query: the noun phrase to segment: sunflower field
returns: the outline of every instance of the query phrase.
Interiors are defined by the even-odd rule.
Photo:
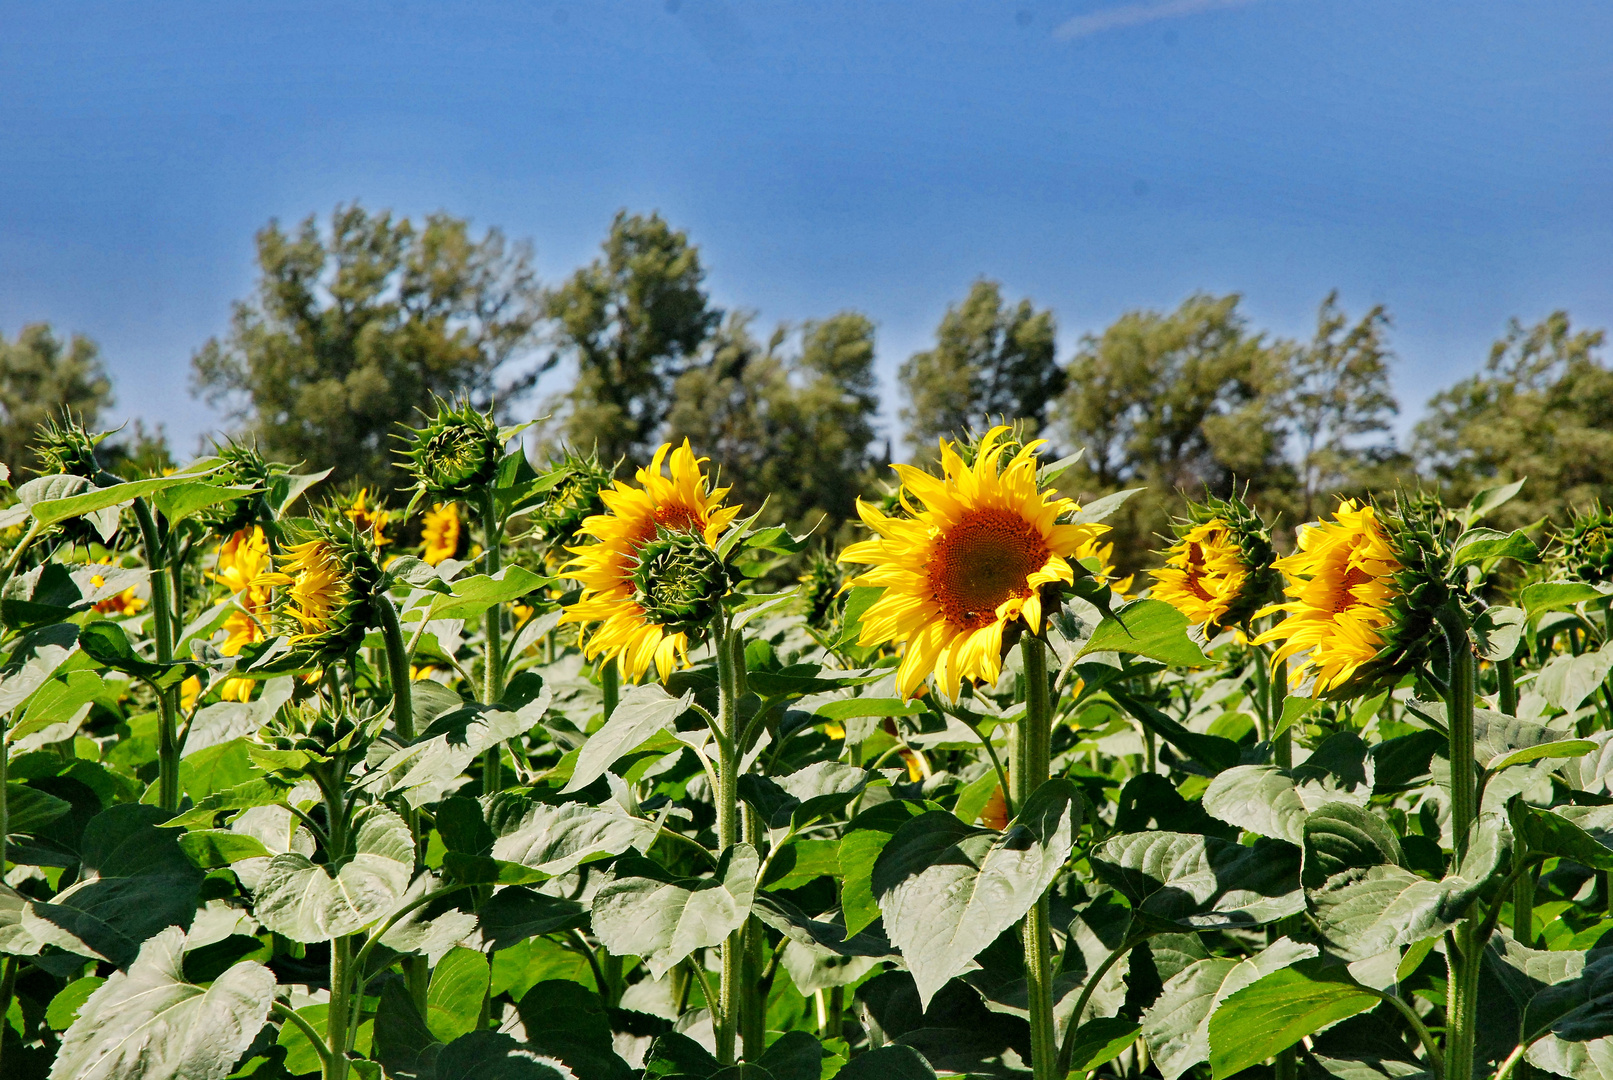
[[[1058,488],[1064,469],[1005,426],[941,446],[934,471],[898,465],[886,498],[861,504],[862,538],[836,553],[731,502],[695,447],[664,446],[637,472],[572,451],[535,468],[516,428],[444,402],[399,449],[414,486],[407,507],[322,490],[322,473],[272,462],[236,443],[167,474],[125,480],[102,471],[93,434],[67,419],[40,430],[41,476],[16,478],[0,518],[0,1078],[57,1080],[281,1078],[436,1080],[920,1080],[941,1075],[1384,1080],[1613,1076],[1613,754],[1613,515],[1591,506],[1569,526],[1502,533],[1484,523],[1520,486],[1496,488],[1457,508],[1425,492],[1336,504],[1283,554],[1258,506],[1207,496],[1162,540],[1158,570],[1119,580],[1104,522],[1129,492],[1079,505]]]

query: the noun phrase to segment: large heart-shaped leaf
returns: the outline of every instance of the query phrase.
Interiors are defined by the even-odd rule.
[[[1299,844],[1303,839],[1304,824],[1308,813],[1292,779],[1273,765],[1248,765],[1231,768],[1213,778],[1202,799],[1204,810],[1216,818],[1250,832]]]
[[[614,762],[661,731],[671,728],[679,715],[688,709],[693,700],[693,691],[681,697],[674,697],[654,683],[629,689],[604,725],[589,738],[580,751],[572,776],[563,789],[563,793],[579,791],[606,773]]]
[[[907,962],[924,1005],[951,979],[969,969],[975,956],[1024,915],[1050,885],[1070,854],[1073,832],[1081,817],[1080,798],[1072,782],[1056,778],[1041,785],[1004,832],[970,826],[942,810],[925,813],[901,826],[879,856],[872,875],[872,888],[884,913],[886,931]]]
[[[1306,904],[1299,888],[1299,849],[1286,842],[1264,838],[1249,846],[1194,834],[1152,832],[1111,837],[1093,850],[1090,859],[1099,877],[1127,896],[1142,913],[1197,929],[1262,925],[1301,911]]]
[[[1325,965],[1318,959],[1279,968],[1224,999],[1208,1021],[1212,1080],[1222,1080],[1264,1060],[1327,1025],[1374,1007],[1382,999],[1376,994],[1352,982],[1344,969]]]
[[[392,911],[410,883],[414,862],[414,845],[406,824],[393,812],[378,806],[361,810],[355,822],[354,854],[335,867],[315,864],[305,855],[293,851],[277,855],[265,867],[254,894],[256,915],[265,927],[297,942],[312,943],[361,930]]]
[[[600,888],[592,903],[593,928],[599,939],[613,955],[637,955],[643,957],[654,978],[659,978],[696,949],[714,947],[743,925],[751,910],[760,862],[754,847],[740,843],[723,852],[712,878],[676,879],[650,860],[628,856],[617,861],[615,879]]]
[[[1189,621],[1174,606],[1159,600],[1144,599],[1129,602],[1115,609],[1105,616],[1081,651],[1081,655],[1102,652],[1117,652],[1143,656],[1176,666],[1203,667],[1210,662],[1203,652],[1188,636]]]
[[[51,1080],[121,1080],[127,1076],[150,1080],[223,1080],[260,1031],[272,1005],[276,982],[273,973],[257,962],[241,960],[204,988],[186,982],[182,972],[184,931],[172,926],[146,941],[128,972],[115,972],[89,997],[66,1032],[51,1071]]]
[[[493,841],[493,858],[526,866],[548,876],[556,876],[569,872],[585,862],[621,854],[632,848],[645,852],[659,832],[654,822],[631,816],[612,801],[598,808],[586,804],[568,803],[555,806],[539,803],[532,804],[511,831]]]

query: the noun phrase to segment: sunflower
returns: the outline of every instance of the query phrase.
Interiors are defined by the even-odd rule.
[[[1193,624],[1210,627],[1218,626],[1241,595],[1249,575],[1242,559],[1242,552],[1224,520],[1213,518],[1190,529],[1167,551],[1166,566],[1151,572],[1155,582],[1151,596],[1171,604]]]
[[[646,594],[645,585],[653,590],[657,582],[640,580],[646,547],[662,548],[692,540],[709,549],[741,510],[720,505],[728,489],[712,489],[687,440],[679,449],[665,443],[657,450],[649,467],[636,470],[636,487],[620,480],[599,493],[607,512],[585,518],[577,532],[597,542],[567,549],[575,556],[562,570],[582,585],[581,598],[562,615],[561,624],[600,624],[583,647],[586,658],[617,658],[628,678],[639,679],[653,662],[664,680],[680,662],[687,665],[688,632],[696,626],[652,621],[646,608],[659,608],[664,598]],[[676,561],[686,563],[691,552],[683,550]]]
[[[1313,677],[1318,697],[1351,681],[1362,667],[1377,657],[1396,618],[1393,606],[1402,591],[1395,578],[1403,567],[1374,508],[1346,498],[1335,512],[1333,521],[1311,524],[1300,532],[1298,550],[1274,563],[1288,579],[1288,602],[1271,605],[1256,615],[1284,611],[1288,617],[1256,638],[1256,644],[1281,643],[1275,654],[1276,661],[1301,656],[1289,679],[1296,686]]]
[[[393,512],[378,501],[374,507],[367,505],[369,493],[367,488],[360,488],[350,504],[343,508],[343,513],[359,531],[369,531],[377,549],[392,543],[390,538],[384,536],[383,531],[390,521]]]
[[[262,580],[273,566],[264,533],[260,527],[252,526],[237,531],[220,546],[214,580],[226,585],[234,595],[237,607],[225,620],[226,639],[219,648],[222,655],[235,657],[248,645],[263,640],[267,636],[265,626],[270,618],[272,591]],[[247,678],[230,678],[220,686],[220,696],[224,701],[249,701],[255,680]]]
[[[1023,626],[1035,633],[1042,629],[1042,587],[1075,579],[1071,561],[1082,546],[1108,530],[1103,525],[1059,523],[1078,506],[1038,487],[1036,454],[1040,441],[1019,448],[1003,468],[998,465],[1008,448],[1000,444],[1006,426],[988,431],[971,467],[947,440],[940,441],[941,478],[907,465],[894,465],[903,484],[905,517],[895,517],[859,500],[859,514],[878,537],[849,546],[839,560],[874,567],[851,580],[850,585],[881,587],[885,592],[863,615],[860,646],[896,642],[905,646],[896,685],[904,699],[913,697],[932,670],[941,693],[951,699],[964,679],[994,683],[999,678],[1005,631]]]
[[[321,537],[290,547],[282,558],[283,572],[266,574],[257,580],[262,584],[285,587],[285,611],[302,629],[296,640],[313,639],[330,630],[349,597],[350,592],[336,548]]]
[[[436,566],[454,555],[458,549],[461,533],[461,521],[456,502],[437,503],[423,514],[422,540],[423,544],[422,559],[429,565]]]
[[[139,613],[147,604],[147,600],[138,596],[135,588],[131,587],[113,596],[95,603],[94,610],[99,613],[129,616]],[[102,574],[94,573],[91,577],[91,585],[98,589],[106,583]],[[98,561],[98,565],[111,565],[113,561],[110,555]]]
[[[1124,598],[1130,591],[1135,579],[1135,574],[1117,579],[1117,571],[1113,564],[1113,542],[1103,542],[1096,534],[1085,538],[1077,547],[1071,557],[1086,566],[1096,581],[1109,586]]]

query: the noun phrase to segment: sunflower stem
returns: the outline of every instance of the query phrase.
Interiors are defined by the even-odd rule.
[[[1022,813],[1031,795],[1049,778],[1052,715],[1046,654],[1041,638],[1027,633],[1020,639],[1025,678],[1026,708],[1016,743],[1015,766],[1011,774],[1014,804]],[[1032,1066],[1035,1080],[1051,1080],[1063,1074],[1057,1073],[1058,1046],[1053,1009],[1050,918],[1048,899],[1045,892],[1025,915],[1021,927],[1031,1032]]]
[[[393,703],[393,723],[399,738],[411,742],[415,736],[412,706],[412,689],[410,677],[409,655],[403,638],[397,610],[391,598],[383,593],[378,599],[378,604],[386,646]]]
[[[173,658],[172,600],[169,594],[170,579],[165,562],[162,537],[155,517],[145,499],[136,498],[133,502],[133,508],[140,530],[148,569],[151,592],[151,619],[157,663],[170,664]],[[178,687],[170,686],[157,692],[159,719],[159,749],[158,806],[170,812],[177,811],[179,804],[179,746],[177,725]]]
[[[1447,703],[1447,715],[1449,736],[1451,821],[1457,862],[1465,855],[1476,816],[1477,785],[1474,744],[1474,656],[1468,641],[1466,622],[1460,611],[1448,606],[1440,609],[1437,615],[1446,640],[1450,664]],[[1448,992],[1445,1057],[1447,1076],[1462,1078],[1471,1077],[1475,1050],[1478,978],[1483,949],[1470,919],[1459,924],[1450,934],[1455,948],[1447,948]]]
[[[738,669],[743,660],[743,643],[740,635],[729,633],[724,615],[719,615],[713,625],[713,643],[717,661],[719,683],[717,785],[715,795],[719,857],[739,841],[737,779],[738,707],[742,684]],[[742,926],[729,934],[722,948],[716,1039],[717,1059],[724,1065],[734,1065],[743,975],[746,928]],[[739,640],[740,648],[734,649],[734,641]]]
[[[490,706],[498,703],[503,691],[502,622],[502,604],[496,602],[487,609],[484,619],[485,644],[483,674],[483,703]],[[481,494],[481,510],[484,544],[485,572],[490,576],[497,574],[501,566],[502,523],[498,519],[493,494],[490,488],[484,488]],[[501,744],[495,744],[484,753],[483,791],[488,794],[501,789]]]

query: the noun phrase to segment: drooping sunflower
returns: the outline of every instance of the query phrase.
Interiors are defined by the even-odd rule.
[[[1037,441],[1018,448],[1003,466],[1005,426],[987,432],[971,467],[949,440],[940,442],[940,478],[908,465],[893,465],[901,479],[906,516],[895,517],[859,500],[859,515],[878,537],[848,546],[840,561],[872,566],[849,583],[883,588],[884,594],[862,615],[861,646],[894,643],[904,647],[896,683],[902,697],[911,698],[933,671],[939,691],[951,700],[965,679],[995,683],[1000,674],[1005,631],[1022,626],[1034,634],[1042,629],[1043,587],[1074,581],[1076,552],[1108,530],[1105,526],[1060,522],[1078,509],[1074,501],[1042,489],[1038,484]]]
[[[1285,591],[1291,600],[1269,606],[1257,615],[1285,611],[1288,617],[1256,638],[1256,644],[1281,643],[1273,659],[1301,658],[1290,672],[1290,682],[1298,686],[1314,678],[1314,691],[1319,697],[1348,683],[1379,655],[1396,620],[1395,601],[1402,591],[1396,577],[1403,567],[1376,509],[1346,498],[1334,513],[1334,520],[1307,525],[1300,533],[1297,551],[1274,563],[1289,581]]]
[[[1165,566],[1151,572],[1154,582],[1151,595],[1172,605],[1207,637],[1212,637],[1226,627],[1245,624],[1272,596],[1276,587],[1275,555],[1267,528],[1251,508],[1236,496],[1225,500],[1212,497],[1201,503],[1190,503],[1187,518],[1174,524],[1175,541],[1165,553]]]
[[[600,624],[583,644],[586,658],[616,658],[628,679],[639,679],[653,662],[663,679],[687,659],[688,637],[716,614],[726,578],[713,546],[741,509],[721,505],[728,488],[711,490],[701,464],[686,440],[680,448],[665,443],[656,452],[649,467],[636,470],[635,485],[619,481],[599,493],[607,512],[586,518],[577,532],[596,541],[567,549],[575,556],[561,571],[582,585],[581,598],[562,614],[561,624]]]
[[[422,515],[422,560],[435,567],[458,552],[462,528],[460,515],[456,502],[437,503]]]
[[[280,631],[289,635],[294,651],[310,662],[323,663],[348,655],[362,640],[367,628],[377,623],[375,601],[385,586],[385,578],[372,539],[341,517],[333,516],[314,521],[312,537],[291,546],[279,557],[280,571],[260,575],[255,585],[280,588],[276,609]]]

